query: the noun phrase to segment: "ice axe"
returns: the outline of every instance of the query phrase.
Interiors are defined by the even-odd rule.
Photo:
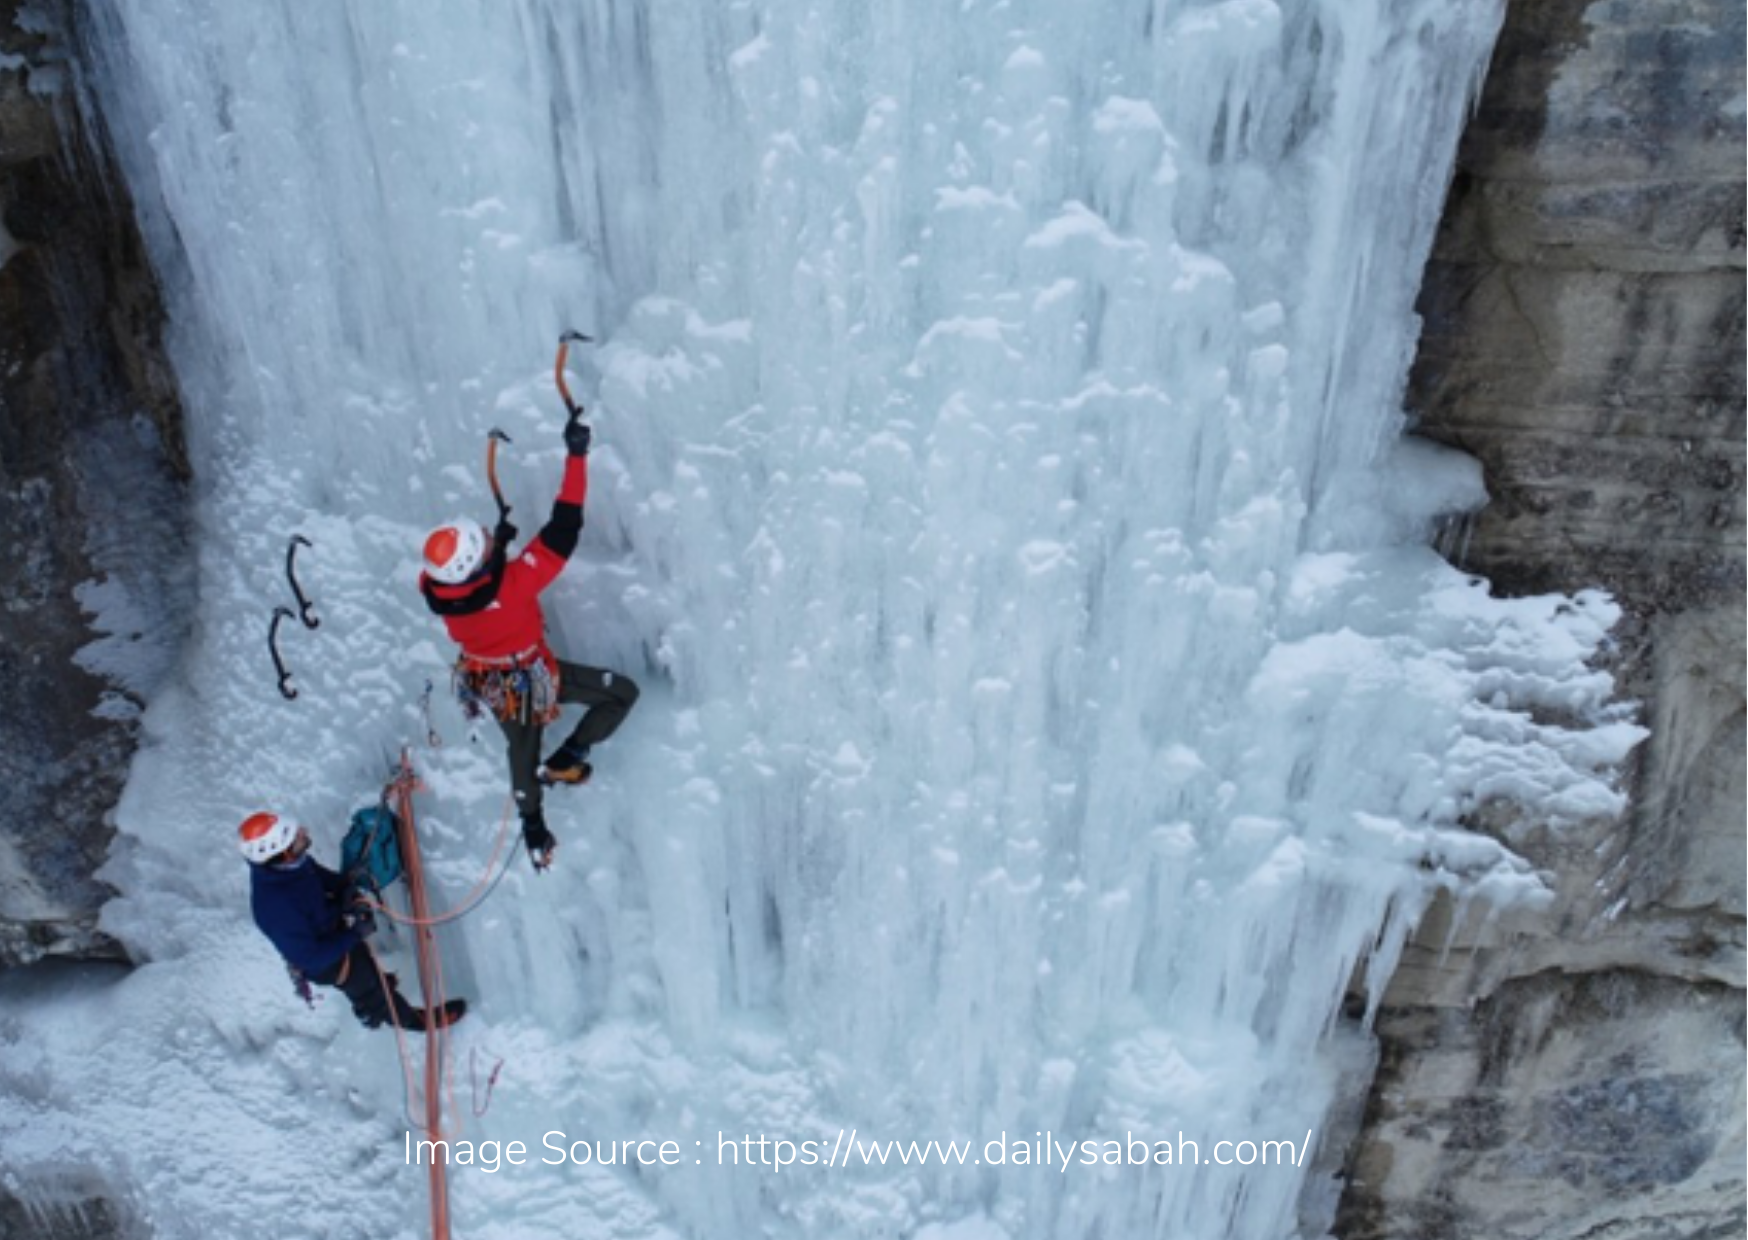
[[[277,638],[279,626],[282,620],[295,618],[295,614],[288,608],[283,606],[276,606],[273,612],[268,635],[268,643],[271,655],[278,677],[278,690],[286,700],[295,700],[298,696],[298,691],[292,684],[292,674],[283,661],[277,646]]]
[[[506,520],[510,511],[510,506],[505,502],[499,481],[496,466],[498,444],[512,442],[507,434],[498,428],[492,428],[488,433],[488,443],[486,461],[486,468],[489,483],[499,510],[500,521]]]
[[[568,330],[560,336],[554,371],[556,384],[571,420],[580,417],[583,411],[581,406],[572,399],[565,377],[565,368],[570,342],[593,343],[593,337],[572,330]]]
[[[289,583],[299,607],[299,617],[306,628],[313,629],[319,627],[319,618],[315,615],[312,604],[302,590],[295,573],[295,557],[299,546],[309,547],[313,546],[310,540],[300,534],[294,534],[289,541],[286,554],[285,569]]]

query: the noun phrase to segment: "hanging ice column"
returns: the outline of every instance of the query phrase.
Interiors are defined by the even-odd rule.
[[[487,425],[506,422],[545,472],[514,496],[530,526],[557,469],[553,417],[539,368],[560,326],[610,329],[597,374],[600,441],[584,553],[551,607],[558,645],[653,683],[568,837],[602,843],[610,819],[629,849],[555,902],[508,902],[453,943],[501,993],[482,1018],[599,1040],[652,1019],[698,1070],[676,1086],[588,1094],[602,1131],[672,1127],[950,1139],[1184,1137],[1299,1141],[1322,1124],[1335,1082],[1320,1050],[1357,961],[1379,985],[1420,907],[1441,884],[1531,901],[1538,885],[1502,847],[1459,828],[1465,810],[1507,796],[1555,820],[1614,810],[1605,772],[1636,734],[1624,723],[1571,732],[1539,716],[1603,720],[1609,682],[1584,668],[1613,615],[1604,600],[1498,602],[1423,549],[1430,517],[1481,498],[1465,463],[1396,445],[1414,295],[1464,110],[1499,16],[1495,1],[1172,4],[393,5],[389,4],[110,13],[95,38],[110,62],[100,82],[168,282],[208,503],[208,663],[241,662],[258,637],[236,605],[287,522],[325,525],[330,609],[354,642],[314,686],[329,718],[238,709],[252,689],[201,684],[181,709],[226,723],[166,733],[142,762],[122,825],[143,838],[117,927],[160,940],[170,801],[198,785],[214,820],[276,779],[286,795],[344,780],[326,732],[397,739],[412,727],[405,700],[442,659],[410,590],[416,532],[444,507],[480,502],[468,464]],[[624,1182],[700,1234],[785,1226],[891,1234],[982,1208],[1013,1236],[1289,1234],[1305,1170],[1006,1167],[861,1170],[855,1179],[679,1172]],[[490,760],[435,756],[439,824],[491,821],[498,804]],[[557,916],[613,978],[550,951]],[[436,841],[460,876],[479,848],[472,825]]]
[[[1379,983],[1431,886],[1478,879],[1504,897],[1533,898],[1535,885],[1491,842],[1449,832],[1479,798],[1516,792],[1556,814],[1608,811],[1592,760],[1631,741],[1628,729],[1597,748],[1529,722],[1533,704],[1596,708],[1608,690],[1581,662],[1610,618],[1606,606],[1500,605],[1421,550],[1426,517],[1480,498],[1464,465],[1389,449],[1414,328],[1410,309],[1462,114],[1498,17],[1494,6],[1292,6],[1244,3],[1076,12],[973,7],[946,23],[922,10],[770,21],[728,58],[735,96],[757,135],[758,179],[700,188],[735,220],[689,297],[638,306],[610,356],[603,396],[645,429],[628,453],[632,477],[670,476],[631,531],[672,582],[669,639],[680,683],[700,700],[697,799],[668,810],[677,857],[656,924],[682,928],[726,900],[733,930],[709,960],[677,934],[668,961],[683,1029],[710,1028],[719,1000],[775,1003],[833,1059],[877,1126],[959,1134],[1299,1135],[1322,1124],[1332,1081],[1313,1056],[1357,960],[1380,951]],[[997,1173],[996,1214],[1025,1234],[1282,1235],[1301,1182],[1289,1174],[1065,1180],[1060,1200],[1027,1168]],[[988,1201],[991,1171],[944,1175],[950,1197]],[[693,151],[677,146],[669,172],[684,183]]]

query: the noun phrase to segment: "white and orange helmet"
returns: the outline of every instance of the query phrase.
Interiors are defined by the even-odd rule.
[[[258,812],[245,819],[238,829],[239,848],[245,858],[253,864],[264,864],[292,847],[297,837],[298,826],[288,819],[268,812]]]
[[[465,517],[459,517],[434,530],[424,544],[424,560],[427,573],[432,579],[445,584],[458,584],[470,578],[484,566],[491,552],[492,544],[490,536],[479,522]]]

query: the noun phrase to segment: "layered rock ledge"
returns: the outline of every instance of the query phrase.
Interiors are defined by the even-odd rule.
[[[1419,433],[1462,447],[1483,462],[1491,504],[1448,536],[1446,553],[1508,594],[1606,587],[1626,609],[1611,669],[1652,732],[1627,775],[1632,804],[1621,821],[1555,829],[1500,817],[1471,824],[1502,835],[1543,870],[1558,897],[1550,911],[1503,925],[1476,909],[1436,908],[1391,984],[1376,1024],[1381,1056],[1360,1136],[1350,1153],[1336,1233],[1347,1240],[1381,1237],[1621,1238],[1741,1236],[1744,1228],[1744,15],[1741,6],[1709,0],[1512,0],[1477,114],[1470,125],[1419,305],[1426,324],[1409,394]]]

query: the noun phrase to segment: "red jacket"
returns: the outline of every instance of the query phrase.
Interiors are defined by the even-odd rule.
[[[549,663],[552,657],[544,641],[544,617],[537,597],[560,574],[574,549],[582,526],[582,510],[587,488],[587,456],[569,456],[563,480],[548,522],[513,560],[504,545],[495,546],[487,568],[468,581],[452,585],[438,582],[422,572],[419,585],[428,606],[442,617],[449,635],[468,656],[488,660],[504,659],[536,649]]]

